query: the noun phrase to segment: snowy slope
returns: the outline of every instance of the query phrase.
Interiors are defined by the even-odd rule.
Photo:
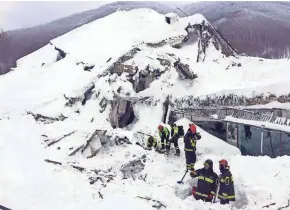
[[[197,24],[205,19],[199,14],[168,25],[164,20],[164,16],[148,9],[139,9],[128,12],[119,11],[109,16],[81,27],[50,42],[66,53],[66,57],[56,62],[58,53],[51,44],[19,60],[17,70],[0,77],[0,157],[2,161],[0,176],[0,204],[15,209],[105,209],[153,209],[151,205],[136,196],[148,196],[163,202],[168,209],[228,209],[229,205],[222,207],[218,204],[206,204],[194,200],[191,196],[187,197],[192,181],[188,175],[184,186],[177,186],[176,183],[184,173],[185,165],[184,152],[180,158],[169,157],[143,149],[134,143],[146,140],[144,136],[135,135],[138,130],[147,133],[155,132],[163,114],[162,103],[167,95],[171,94],[173,98],[180,98],[187,95],[202,96],[210,94],[227,92],[251,95],[253,90],[268,91],[267,88],[275,86],[277,94],[284,94],[290,83],[287,70],[289,62],[285,60],[261,60],[248,57],[226,58],[210,43],[204,63],[196,63],[198,43],[194,42],[179,49],[170,46],[184,39],[187,33],[184,29],[189,22]],[[203,137],[198,143],[198,158],[197,167],[201,167],[204,160],[210,157],[214,162],[215,171],[218,171],[217,161],[222,158],[228,158],[236,183],[237,201],[234,208],[257,209],[274,201],[278,207],[286,204],[290,192],[289,157],[283,157],[272,159],[265,157],[242,157],[237,148],[233,147],[198,128]],[[135,97],[148,96],[153,97],[153,104],[139,103],[134,104],[134,111],[137,116],[136,121],[124,129],[113,129],[109,121],[110,104],[104,109],[99,105],[103,99],[111,100],[122,86],[119,95]],[[126,60],[125,65],[138,67],[138,74],[149,65],[148,72],[154,72],[157,68],[161,75],[144,90],[139,92],[134,90],[134,85],[127,79],[128,72],[121,75],[106,73],[117,60],[136,46],[139,50],[133,57]],[[86,159],[88,151],[69,156],[72,151],[86,143],[87,138],[96,129],[105,129],[114,136],[127,136],[132,144],[115,145],[114,141],[107,141],[105,145],[101,145],[100,141],[92,141],[90,149],[100,149],[95,157]],[[124,179],[120,169],[127,162],[146,154],[146,162],[144,170],[138,175],[147,176],[146,182],[137,177]],[[81,172],[70,167],[71,164],[91,169],[99,169],[113,179],[104,186],[100,181],[90,185],[88,178],[97,176],[90,171]],[[193,81],[181,80],[173,65],[178,58],[192,69],[199,77]],[[73,106],[65,106],[67,101],[63,96],[83,98],[83,94],[91,84],[95,85],[93,95],[83,106],[79,100]],[[66,119],[47,124],[35,120],[27,111],[53,117],[64,115]],[[74,133],[48,148],[47,144],[52,139],[57,139],[71,132]],[[44,162],[46,158],[68,164],[59,166]],[[157,59],[169,60],[171,65],[162,65]],[[224,70],[234,62],[242,62],[242,67],[232,66]],[[90,71],[84,71],[84,65],[95,65]],[[176,123],[187,126],[190,121],[182,120]],[[157,47],[152,45],[163,41],[167,43]],[[99,192],[103,195],[103,199],[99,197]],[[182,139],[179,146],[183,148]]]

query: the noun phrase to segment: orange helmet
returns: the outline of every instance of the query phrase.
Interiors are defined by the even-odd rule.
[[[163,128],[162,124],[161,126],[160,124],[158,127],[158,131],[159,129],[161,131]]]
[[[196,126],[194,124],[190,124],[190,129],[192,133],[196,133]]]
[[[223,159],[219,161],[219,164],[224,166],[228,166],[228,164],[227,160]]]

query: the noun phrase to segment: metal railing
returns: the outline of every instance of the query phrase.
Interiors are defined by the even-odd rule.
[[[238,119],[250,120],[254,121],[269,122],[276,124],[290,126],[290,119],[289,119],[282,117],[274,116],[274,113],[272,112],[263,113],[255,111],[245,109],[241,109],[225,107],[204,107],[200,108],[192,108],[182,109],[172,110],[170,115],[174,115],[176,119],[186,118],[192,120],[198,119],[202,119],[206,121],[209,120],[209,121],[214,120],[221,120],[225,119],[226,116],[231,116]]]

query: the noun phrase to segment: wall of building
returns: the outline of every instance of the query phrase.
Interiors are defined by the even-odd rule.
[[[283,132],[271,130],[266,130],[262,131],[262,129],[257,127],[234,123],[228,123],[227,136],[227,142],[232,145],[237,146],[241,151],[242,155],[248,155],[255,156],[266,155],[274,158],[274,157],[286,155],[290,155],[290,134]],[[261,148],[262,135],[263,137],[262,147]],[[263,131],[263,136],[262,134]]]

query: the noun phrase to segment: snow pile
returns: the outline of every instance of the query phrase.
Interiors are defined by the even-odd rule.
[[[202,96],[224,92],[235,93],[248,86],[247,94],[260,87],[262,91],[267,84],[281,86],[288,82],[287,71],[289,63],[285,60],[261,62],[254,58],[227,58],[210,42],[204,61],[196,63],[199,46],[198,39],[180,47],[172,46],[177,42],[183,42],[188,34],[185,28],[188,24],[198,24],[206,19],[200,15],[180,19],[172,24],[167,24],[163,15],[148,9],[137,9],[129,12],[121,11],[83,26],[51,41],[52,45],[47,46],[21,59],[15,71],[0,77],[0,157],[2,161],[0,176],[0,204],[15,209],[112,209],[117,207],[123,209],[154,209],[152,206],[169,209],[226,209],[230,207],[196,201],[190,195],[190,189],[194,181],[187,175],[184,186],[179,186],[175,183],[181,178],[185,170],[185,159],[183,151],[180,157],[166,156],[143,148],[147,135],[138,135],[138,131],[147,133],[155,132],[164,114],[164,103],[168,97],[173,101],[189,95]],[[205,159],[211,158],[214,162],[214,170],[218,171],[217,161],[224,157],[229,161],[236,185],[237,200],[235,204],[236,209],[261,209],[263,205],[276,202],[276,206],[284,206],[287,201],[289,193],[289,174],[290,162],[288,157],[273,159],[265,157],[242,157],[239,150],[197,128],[203,137],[198,143],[196,168],[201,167]],[[110,118],[114,103],[120,111],[116,115],[133,109],[135,118],[122,129],[111,127]],[[189,73],[198,74],[196,79],[181,78],[174,65],[176,61],[180,61]],[[176,123],[187,128],[190,121],[183,119]],[[290,84],[282,89],[276,88],[276,92],[284,92]],[[132,166],[135,170],[129,170],[120,170]],[[231,65],[240,61],[243,66]],[[272,66],[278,67],[273,75]],[[60,50],[66,54],[59,57]],[[180,148],[185,147],[180,139]],[[127,117],[119,115],[118,120]]]
[[[56,61],[57,57],[57,52],[52,45],[47,45],[42,48],[22,58],[17,61],[17,66],[21,66],[24,68],[44,66],[48,66],[52,64]],[[31,65],[32,63],[32,67]]]
[[[206,18],[201,14],[194,14],[196,15],[189,16],[182,19],[184,24],[187,26],[189,22],[190,25],[202,24],[205,23],[203,24],[208,25],[208,22]]]
[[[108,16],[76,29],[52,41],[53,43],[64,51],[69,53],[76,58],[82,61],[104,64],[111,56],[114,61],[114,57],[118,57],[120,53],[122,54],[127,52],[133,47],[143,42],[148,43],[155,43],[167,39],[171,37],[186,36],[186,32],[183,26],[179,24],[170,25],[166,24],[164,16],[150,9],[136,9],[129,12],[125,11],[118,11]],[[69,41],[73,38],[73,42]]]

